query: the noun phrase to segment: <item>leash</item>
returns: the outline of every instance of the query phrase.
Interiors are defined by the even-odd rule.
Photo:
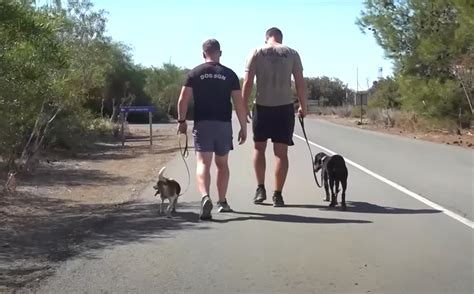
[[[181,193],[177,197],[181,196],[186,193],[189,188],[190,184],[190,177],[191,179],[189,167],[186,160],[189,155],[188,144],[188,138],[187,134],[183,134],[185,137],[185,144],[184,149],[181,143],[180,133],[178,131],[178,143],[181,157],[185,165],[187,172],[188,177],[188,181],[186,189]]]
[[[319,188],[322,188],[322,185],[320,185],[317,179],[316,172],[314,168],[314,164],[313,161],[314,157],[310,146],[309,143],[306,132],[304,124],[304,118],[298,116],[299,121],[302,129],[307,146],[310,153],[312,166],[314,179],[316,183]]]

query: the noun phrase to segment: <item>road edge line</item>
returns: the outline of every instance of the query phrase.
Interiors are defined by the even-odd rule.
[[[377,179],[407,195],[419,201],[432,208],[440,211],[446,215],[456,220],[473,229],[474,229],[474,223],[468,219],[438,204],[431,201],[416,193],[411,191],[404,187],[382,176],[375,173],[361,165],[356,163],[348,158],[345,158],[345,161],[354,167],[371,176]],[[332,155],[336,154],[336,152],[308,140],[310,144]],[[298,135],[294,133],[294,136],[301,140],[305,141],[305,138]]]

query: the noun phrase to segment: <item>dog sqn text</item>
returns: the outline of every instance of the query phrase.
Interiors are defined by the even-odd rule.
[[[226,80],[226,76],[225,76],[221,74],[204,74],[200,75],[200,77],[201,80],[208,79],[215,79]]]

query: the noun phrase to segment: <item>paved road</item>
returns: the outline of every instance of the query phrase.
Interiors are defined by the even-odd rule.
[[[197,222],[198,200],[193,180],[189,192],[181,198],[179,212],[173,220],[163,219],[156,220],[154,213],[157,207],[151,195],[151,186],[143,193],[143,202],[129,208],[130,221],[125,223],[108,222],[102,233],[121,239],[63,264],[54,276],[42,283],[39,293],[473,293],[473,229],[428,206],[358,169],[349,165],[348,211],[327,210],[322,191],[314,186],[306,145],[295,137],[296,144],[290,152],[291,168],[284,194],[288,207],[256,206],[251,203],[255,185],[251,168],[251,144],[236,147],[231,156],[232,178],[229,189],[229,201],[237,214],[214,214],[215,222]],[[473,155],[472,151],[350,129],[318,121],[307,121],[311,140],[339,153],[385,177],[441,205],[466,216],[472,220],[472,181]],[[184,168],[181,158],[177,157],[168,164],[167,174],[186,184]],[[144,220],[153,220],[153,226],[144,230],[142,226]],[[193,154],[188,161],[193,167],[195,163]],[[269,174],[267,186],[272,186],[273,181]]]
[[[474,183],[474,150],[434,143],[354,128],[337,125],[320,120],[311,120],[306,123],[308,135],[316,143],[339,153],[374,172],[399,184],[418,194],[447,208],[471,220],[474,219],[473,211]],[[298,126],[297,134],[302,134]]]

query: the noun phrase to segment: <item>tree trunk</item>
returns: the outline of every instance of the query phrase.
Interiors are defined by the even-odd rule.
[[[44,109],[47,101],[44,101],[35,123],[34,129],[33,129],[29,139],[25,146],[24,146],[22,154],[20,158],[20,168],[27,171],[31,171],[31,165],[35,158],[43,143],[48,131],[51,124],[57,116],[61,109],[61,107],[57,108],[48,115],[46,114]]]
[[[112,100],[113,104],[112,108],[113,110],[110,120],[111,122],[115,123],[117,120],[117,114],[118,110],[116,104],[116,98],[113,98]]]
[[[101,101],[101,118],[105,117],[104,116],[104,108],[105,100],[104,97]]]

